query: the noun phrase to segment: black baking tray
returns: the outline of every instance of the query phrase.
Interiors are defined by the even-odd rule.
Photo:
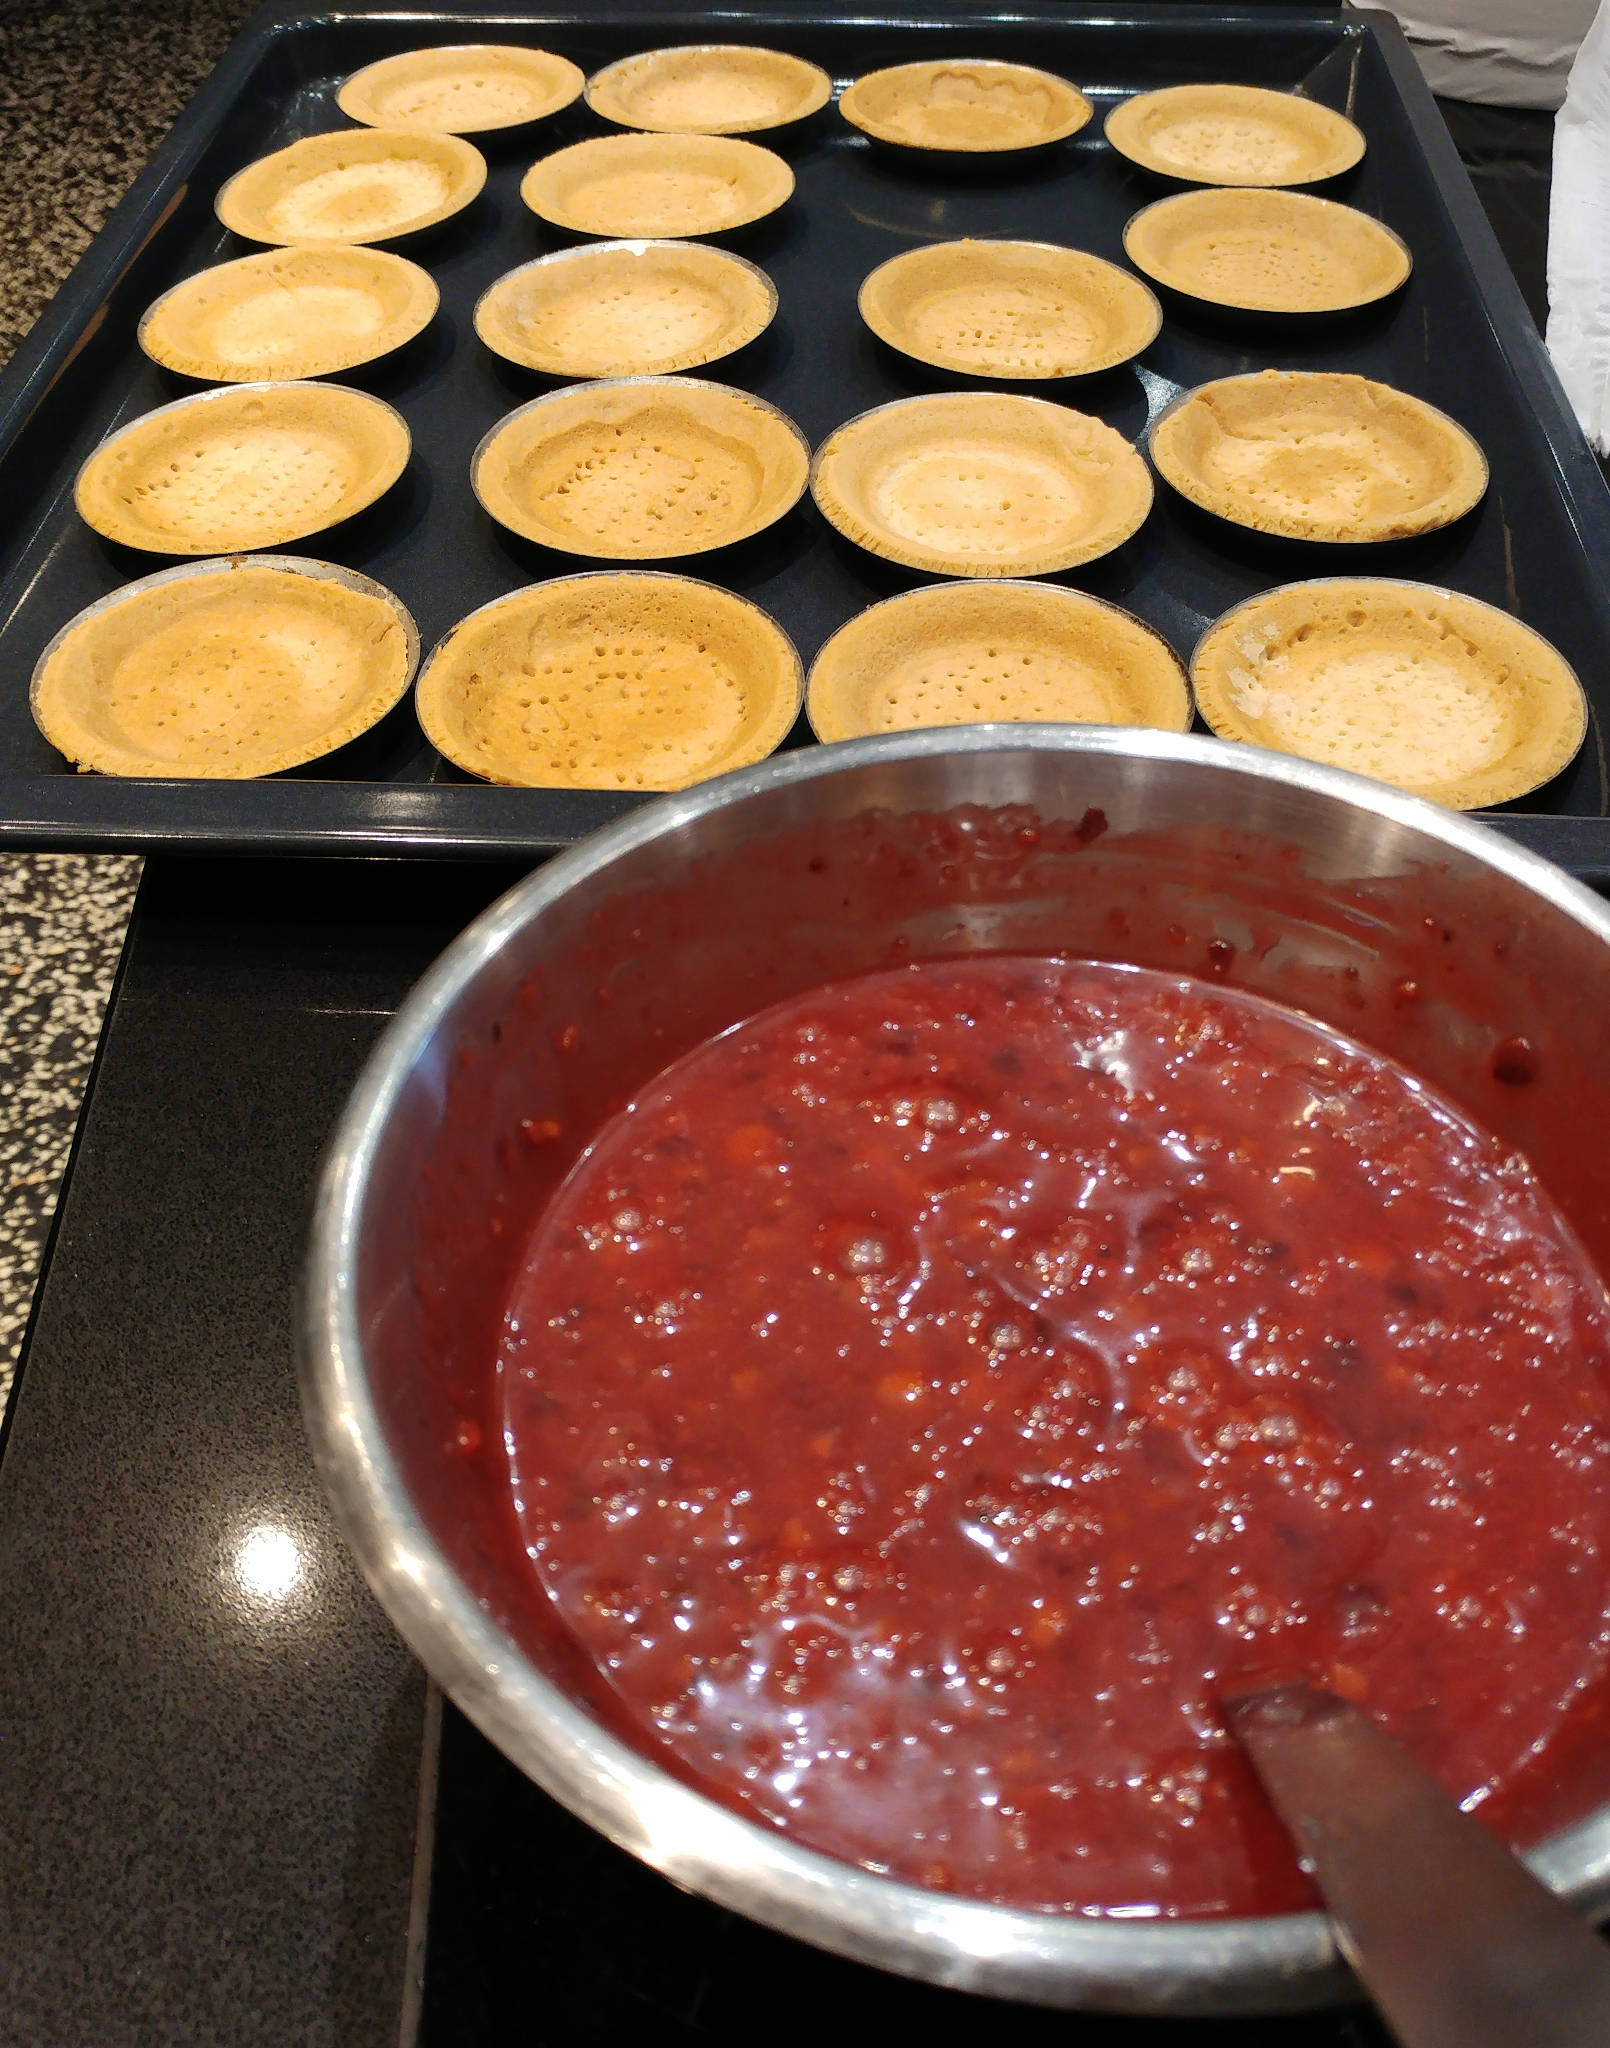
[[[1040,156],[967,173],[910,163],[866,143],[830,106],[781,143],[799,182],[788,207],[735,243],[776,279],[781,311],[769,335],[707,375],[755,390],[795,418],[813,442],[867,407],[955,382],[904,361],[863,331],[854,302],[863,275],[903,247],[967,234],[1054,239],[1120,260],[1123,223],[1164,188],[1104,145],[1101,118],[1125,94],[1166,83],[1224,77],[1302,91],[1353,116],[1369,137],[1365,163],[1332,190],[1403,234],[1416,258],[1409,287],[1385,308],[1314,326],[1227,326],[1173,312],[1137,367],[1035,390],[1091,411],[1133,439],[1177,389],[1261,366],[1354,369],[1431,399],[1477,433],[1494,481],[1480,509],[1445,532],[1377,550],[1317,548],[1241,535],[1186,508],[1164,488],[1142,534],[1111,557],[1058,579],[1130,607],[1186,654],[1207,621],[1260,588],[1341,568],[1439,582],[1510,608],[1555,641],[1581,674],[1593,705],[1589,740],[1574,764],[1544,790],[1491,817],[1504,829],[1584,875],[1609,875],[1610,497],[1406,44],[1391,17],[1328,7],[1020,4],[959,13],[894,5],[882,18],[788,5],[703,10],[602,4],[570,14],[548,9],[262,10],[241,34],[0,380],[0,844],[297,852],[537,853],[568,843],[640,800],[618,794],[488,788],[440,761],[404,704],[371,735],[308,769],[249,783],[76,776],[32,726],[26,689],[37,654],[76,610],[162,562],[108,545],[77,521],[70,498],[75,470],[109,429],[195,386],[150,365],[134,341],[143,308],[178,278],[248,249],[215,221],[213,195],[239,166],[298,136],[345,125],[333,102],[338,80],[379,55],[433,41],[532,39],[590,69],[644,47],[717,38],[773,43],[823,63],[840,83],[875,66],[935,54],[1018,57],[1069,75],[1098,103],[1088,131]],[[551,384],[494,359],[469,327],[473,300],[497,275],[564,240],[525,211],[516,185],[532,159],[605,126],[578,106],[491,149],[488,189],[469,211],[408,252],[440,283],[443,309],[424,339],[393,360],[347,376],[398,405],[415,435],[410,471],[382,505],[343,528],[286,549],[348,563],[392,587],[417,616],[426,648],[470,609],[527,582],[595,565],[520,543],[482,514],[467,485],[470,451],[500,415]],[[879,563],[834,536],[808,501],[768,533],[734,550],[670,564],[750,596],[776,616],[808,662],[831,632],[869,602],[926,579]],[[787,744],[814,744],[801,720]]]

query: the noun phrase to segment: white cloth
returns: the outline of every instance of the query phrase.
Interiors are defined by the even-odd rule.
[[[1396,14],[1434,92],[1463,101],[1553,110],[1561,104],[1572,60],[1594,16],[1596,0],[1409,0],[1401,6],[1390,0],[1361,0],[1361,4]]]
[[[1600,454],[1610,455],[1610,0],[1602,0],[1571,70],[1566,97],[1555,124],[1548,255],[1549,314],[1546,341],[1557,371],[1586,434]]]

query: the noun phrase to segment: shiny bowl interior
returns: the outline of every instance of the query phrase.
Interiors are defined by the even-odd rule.
[[[1610,1166],[1578,1134],[1601,1097],[1610,1049],[1610,914],[1578,883],[1470,821],[1332,769],[1190,736],[1096,728],[971,726],[796,752],[640,809],[533,873],[459,938],[410,996],[373,1053],[332,1139],[318,1192],[302,1309],[304,1405],[319,1467],[341,1523],[379,1599],[426,1667],[493,1742],[564,1805],[679,1884],[821,1946],[921,1979],[1045,2005],[1173,2015],[1304,2009],[1351,1992],[1323,1916],[1181,1922],[1035,1914],[923,1891],[833,1861],[714,1804],[613,1732],[598,1678],[553,1626],[521,1552],[491,1429],[481,1426],[501,1305],[528,1218],[605,1117],[652,1072],[730,1023],[822,979],[884,965],[897,938],[918,958],[1018,949],[1190,967],[1217,941],[1235,948],[1232,983],[1298,1007],[1401,1059],[1527,1153],[1601,1269],[1610,1264]],[[958,806],[1015,807],[1008,820],[1083,820],[1074,849],[1039,857],[1030,888],[956,860],[932,820]],[[1533,1851],[1533,1868],[1586,1909],[1610,1903],[1610,1804]],[[1506,1089],[1492,1074],[1494,1044],[1519,1033],[1549,1046],[1535,1086]],[[1399,1002],[1404,959],[1424,955],[1430,921],[1439,968],[1434,999]],[[892,849],[906,864],[897,892],[869,885]]]

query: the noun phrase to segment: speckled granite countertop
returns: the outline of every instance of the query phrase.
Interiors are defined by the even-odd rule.
[[[78,0],[59,5],[0,1],[0,259],[0,361],[3,365],[251,10],[242,0]],[[13,856],[0,857],[0,1403],[3,1407],[139,873],[133,857]]]
[[[8,169],[0,191],[0,361],[6,360],[252,10],[243,0],[35,0],[0,0],[0,158]]]

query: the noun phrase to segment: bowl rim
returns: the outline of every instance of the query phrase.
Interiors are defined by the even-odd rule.
[[[382,1608],[459,1708],[533,1780],[608,1838],[684,1887],[815,1945],[929,1981],[1051,2005],[1175,2015],[1309,2009],[1352,1989],[1325,1916],[1315,1911],[1258,1919],[1169,1921],[1029,1912],[931,1892],[843,1864],[717,1804],[605,1730],[538,1671],[470,1593],[424,1526],[403,1485],[365,1380],[355,1281],[363,1203],[389,1113],[457,1000],[519,933],[575,886],[717,809],[822,777],[930,755],[1053,752],[1194,764],[1356,806],[1520,883],[1610,947],[1610,909],[1562,870],[1471,819],[1348,772],[1192,734],[1020,724],[928,729],[793,751],[638,808],[538,868],[468,926],[413,988],[371,1054],[328,1144],[320,1172],[298,1310],[299,1376],[306,1427],[334,1516]],[[1610,1804],[1526,1853],[1536,1875],[1585,1909],[1610,1902]]]

